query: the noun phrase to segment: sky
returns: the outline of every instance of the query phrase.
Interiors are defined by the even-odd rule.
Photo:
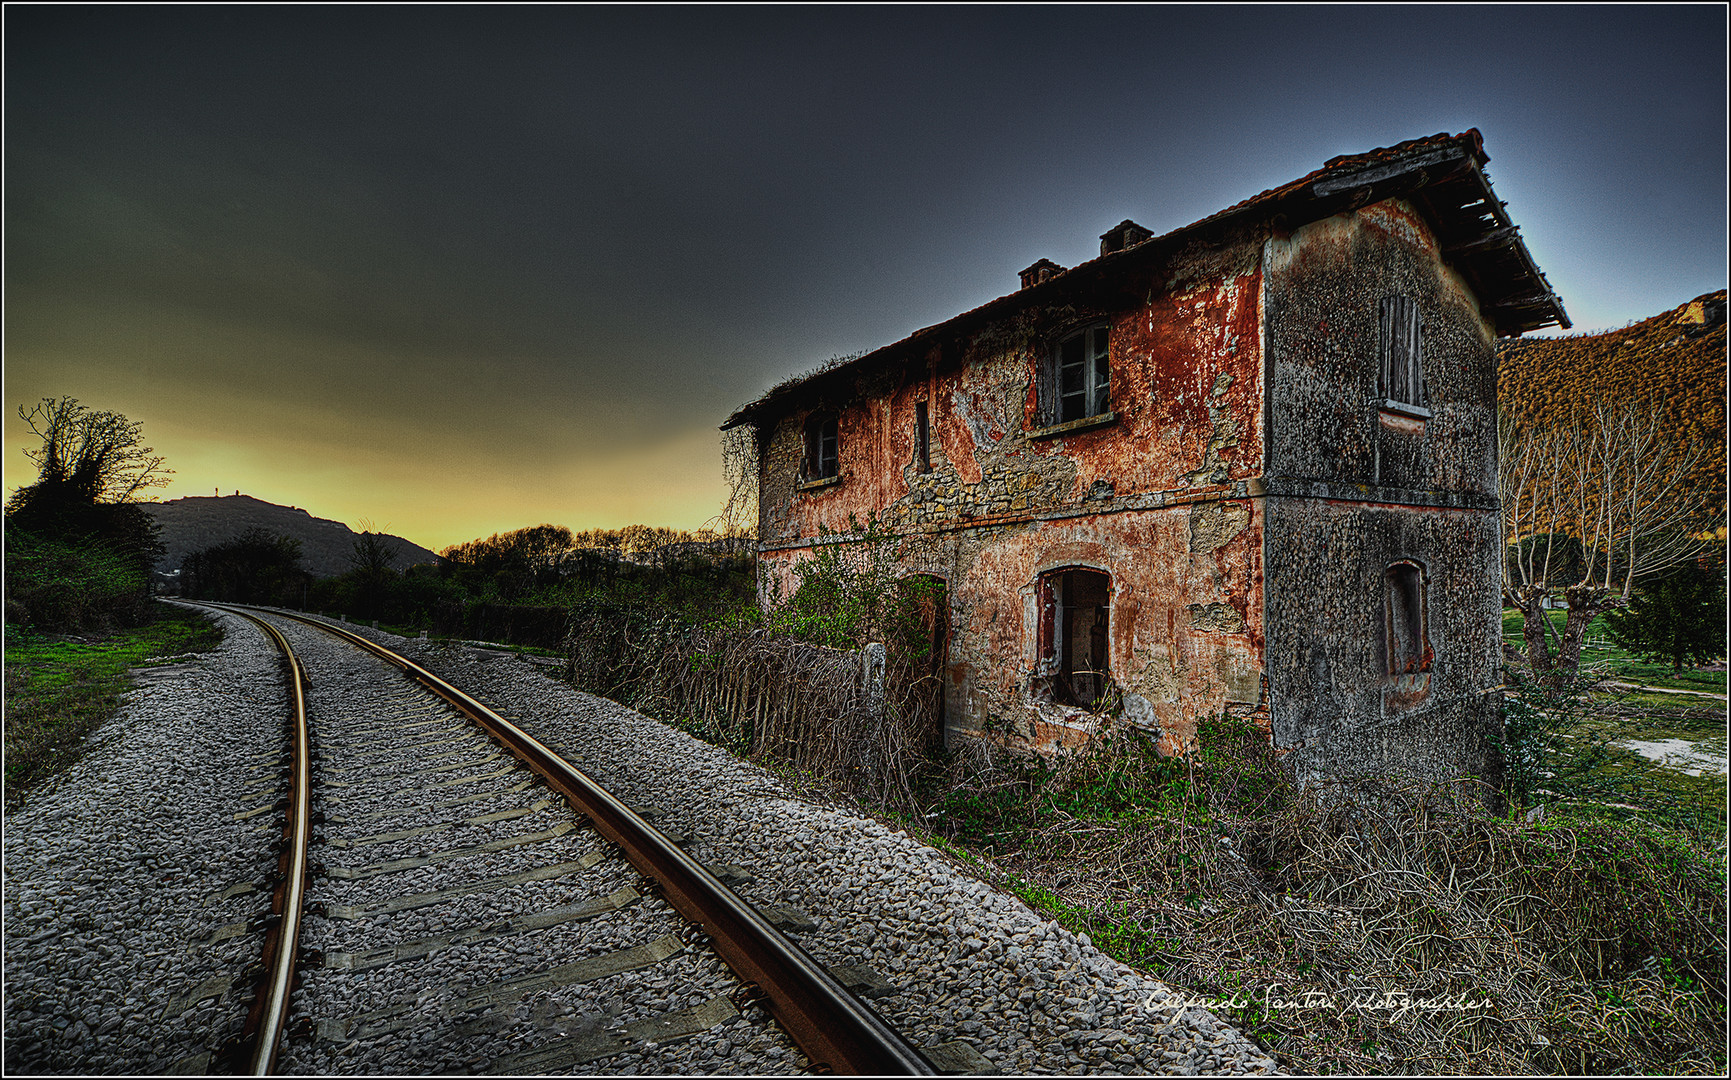
[[[880,347],[1016,289],[1018,270],[1045,256],[1067,267],[1097,256],[1099,234],[1127,217],[1161,234],[1312,171],[1330,157],[1477,126],[1483,134],[1490,179],[1579,331],[1620,327],[1726,285],[1726,9],[1722,6],[501,7],[313,6],[88,7],[4,6],[4,477],[7,493],[35,479],[19,407],[60,395],[132,418],[177,474],[155,497],[243,493],[439,547],[530,525],[700,527],[723,502],[719,424],[770,386],[839,356]]]

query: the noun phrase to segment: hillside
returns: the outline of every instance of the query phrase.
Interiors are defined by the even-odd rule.
[[[1522,425],[1565,420],[1574,412],[1590,410],[1597,400],[1640,402],[1662,411],[1671,427],[1708,448],[1697,480],[1718,490],[1722,502],[1725,459],[1725,405],[1727,366],[1726,289],[1703,295],[1669,311],[1616,330],[1554,338],[1517,338],[1499,344],[1500,407]]]
[[[157,567],[164,571],[178,569],[186,554],[234,539],[254,527],[301,541],[302,564],[317,578],[332,577],[353,569],[350,560],[358,534],[339,521],[312,517],[306,510],[274,504],[243,495],[220,497],[190,497],[158,503],[148,502],[139,505],[161,525],[161,539],[169,550]],[[388,533],[383,539],[397,551],[396,568],[400,570],[412,564],[437,562],[436,553]]]

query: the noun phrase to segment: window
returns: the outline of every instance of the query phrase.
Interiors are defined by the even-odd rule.
[[[917,401],[915,405],[916,430],[915,439],[915,464],[917,471],[924,473],[931,472],[930,455],[930,434],[928,405],[927,401]]]
[[[805,456],[801,473],[805,482],[833,478],[839,476],[839,455],[838,420],[834,414],[819,413],[807,418],[805,429]]]
[[[1422,369],[1421,315],[1417,302],[1406,296],[1387,296],[1381,302],[1379,329],[1379,395],[1387,403],[1423,407],[1427,405]]]
[[[1434,656],[1427,634],[1424,570],[1415,562],[1401,561],[1390,565],[1385,572],[1386,593],[1385,630],[1388,675],[1396,679],[1428,672],[1431,668]]]
[[[1101,323],[1070,334],[1059,341],[1053,352],[1049,417],[1049,423],[1055,425],[1086,419],[1106,413],[1110,407],[1109,325]]]
[[[1040,625],[1039,634],[1040,673],[1048,696],[1055,702],[1089,708],[1101,703],[1109,688],[1108,650],[1111,579],[1106,573],[1086,568],[1074,567],[1048,572],[1039,578]]]

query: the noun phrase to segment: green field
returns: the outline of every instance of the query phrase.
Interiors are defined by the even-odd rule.
[[[1669,664],[1648,662],[1630,654],[1612,641],[1604,618],[1600,615],[1587,627],[1581,659],[1583,666],[1598,669],[1606,677],[1643,686],[1692,691],[1723,695],[1727,694],[1727,674],[1723,667],[1716,671],[1697,669],[1673,672]],[[1521,647],[1524,618],[1518,610],[1506,607],[1501,615],[1504,642]],[[1566,618],[1566,611],[1554,610],[1546,613],[1560,637]]]
[[[1722,837],[1725,832],[1727,726],[1725,670],[1696,669],[1673,673],[1668,664],[1645,662],[1610,642],[1602,617],[1588,627],[1581,668],[1604,681],[1591,693],[1568,735],[1569,745],[1592,763],[1588,782],[1603,789],[1598,798],[1695,830]],[[1518,610],[1503,610],[1503,639],[1519,648],[1524,620]],[[1547,612],[1560,634],[1566,612]],[[1687,693],[1662,693],[1657,690],[1691,691]]]
[[[5,626],[5,802],[8,807],[17,805],[30,790],[66,769],[81,756],[87,737],[117,711],[121,695],[130,685],[129,669],[168,662],[168,658],[213,648],[221,641],[221,633],[211,621],[184,609],[158,605],[162,610],[155,622],[99,638],[42,634],[9,622]]]

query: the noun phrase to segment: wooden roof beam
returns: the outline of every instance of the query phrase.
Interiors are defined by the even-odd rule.
[[[1511,246],[1518,238],[1518,227],[1511,225],[1491,230],[1471,240],[1444,247],[1442,253],[1446,258],[1473,253],[1492,248]]]
[[[1554,294],[1546,293],[1544,294],[1530,294],[1523,296],[1503,299],[1484,305],[1483,310],[1503,311],[1539,307],[1560,308],[1560,303]]]

